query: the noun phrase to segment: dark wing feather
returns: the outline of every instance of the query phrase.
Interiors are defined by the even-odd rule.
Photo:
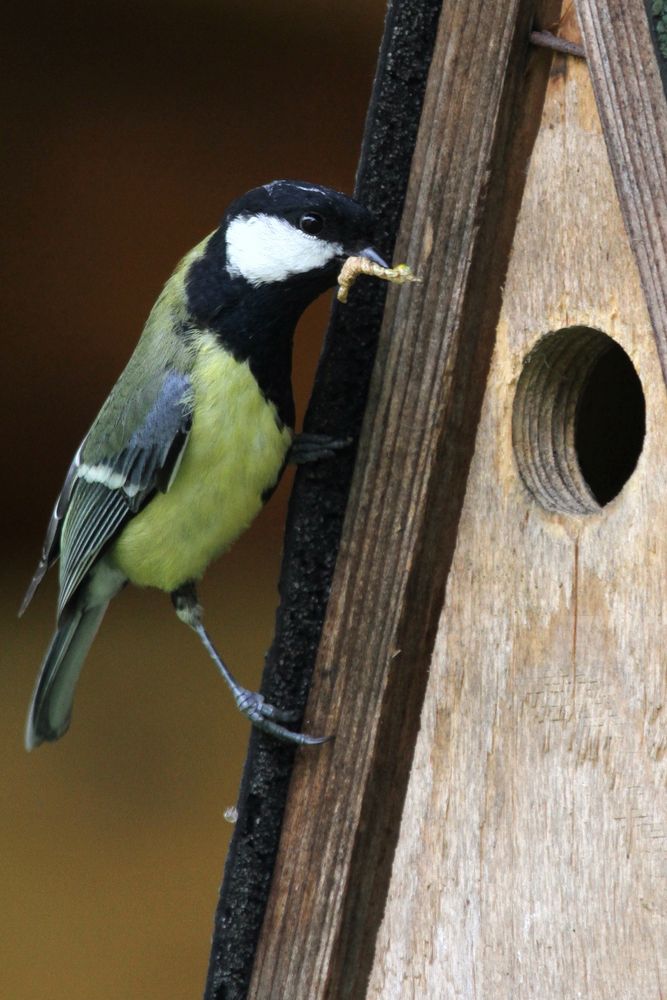
[[[60,615],[96,561],[130,517],[141,509],[157,490],[166,491],[176,470],[191,427],[192,415],[191,382],[185,374],[172,370],[165,374],[139,425],[132,432],[123,447],[115,453],[105,455],[96,423],[83,443],[70,469],[50,523],[40,563],[22,606],[23,611],[49,566],[61,554],[59,610]],[[91,448],[91,438],[101,442]]]
[[[19,609],[19,617],[23,615],[43,578],[50,567],[58,558],[61,526],[71,498],[72,492],[81,462],[81,455],[85,442],[85,438],[76,453],[67,473],[63,487],[56,501],[48,526],[39,562]]]
[[[58,602],[58,614],[59,618],[69,601],[105,547],[109,543],[132,512],[128,499],[121,489],[110,489],[99,483],[91,484],[80,482],[74,491],[63,529],[60,572],[60,592]]]

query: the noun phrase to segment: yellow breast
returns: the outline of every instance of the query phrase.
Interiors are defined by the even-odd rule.
[[[231,545],[261,509],[263,493],[275,485],[291,441],[291,430],[279,427],[275,407],[263,397],[247,364],[235,361],[232,356],[221,350],[212,336],[204,342],[191,375],[195,402],[193,423],[178,471],[168,491],[157,495],[123,530],[111,552],[112,557],[131,582],[171,591],[188,580],[199,578],[210,561]]]

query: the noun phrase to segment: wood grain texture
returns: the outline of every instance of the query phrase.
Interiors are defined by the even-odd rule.
[[[550,56],[527,49],[535,4],[521,0],[494,4],[446,0],[432,65],[396,259],[408,260],[424,278],[424,285],[390,291],[362,440],[307,718],[309,731],[334,731],[337,739],[316,754],[299,755],[293,777],[278,860],[249,995],[256,998],[356,998],[364,995],[385,895],[436,626],[453,549],[500,304],[500,291],[525,174],[525,164],[542,103]],[[525,106],[525,119],[515,112]]]
[[[261,690],[269,702],[303,712],[319,644],[353,472],[356,448],[352,445],[330,460],[301,466],[296,473],[288,509],[279,586],[280,598],[274,638],[266,658]],[[238,801],[238,816],[228,854],[215,918],[205,1000],[242,1000],[246,997],[278,847],[294,751],[253,727]],[[372,212],[376,223],[375,239],[382,253],[391,257],[398,233],[438,23],[440,0],[389,0],[356,180],[355,197]],[[359,281],[352,290],[347,306],[334,305],[304,423],[304,430],[358,442],[381,325],[387,286],[383,282]]]
[[[453,998],[507,1000],[644,1000],[664,996],[667,979],[667,863],[666,598],[667,402],[652,330],[633,253],[625,231],[586,65],[582,61],[555,56],[541,127],[533,153],[510,261],[496,343],[445,601],[438,630],[385,914],[378,939],[367,1000],[449,1000]],[[595,513],[569,515],[546,512],[523,487],[512,451],[512,413],[515,390],[527,355],[545,333],[579,324],[604,330],[626,350],[641,378],[646,402],[646,437],[637,468],[617,498]]]
[[[621,209],[632,244],[657,342],[664,375],[667,381],[667,103],[649,27],[645,0],[580,0],[578,6],[583,38]]]

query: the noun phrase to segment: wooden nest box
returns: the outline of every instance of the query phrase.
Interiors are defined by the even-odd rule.
[[[390,291],[362,442],[307,718],[309,731],[337,733],[319,753],[298,755],[265,924],[254,968],[251,997],[297,1000],[455,1000],[652,1000],[667,991],[667,392],[667,106],[647,10],[640,0],[592,0],[539,6],[539,24],[575,44],[574,56],[529,45],[534,3],[444,2],[397,252],[425,279],[423,285]]]

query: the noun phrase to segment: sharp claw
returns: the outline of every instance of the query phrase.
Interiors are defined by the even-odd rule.
[[[307,433],[303,432],[295,437],[290,450],[289,461],[299,464],[304,464],[335,457],[336,453],[350,447],[353,443],[353,438],[349,437],[342,439],[326,434]]]
[[[296,721],[301,713],[297,710],[286,710],[277,708],[265,700],[262,694],[242,688],[236,692],[235,697],[238,708],[251,722],[255,727],[284,742],[299,745],[318,745],[328,741],[333,737],[316,737],[293,731],[280,724],[282,722]]]
[[[264,718],[257,721],[253,721],[253,725],[257,728],[282,742],[298,746],[311,746],[320,745],[333,739],[333,736],[318,737],[312,736],[302,733],[292,731],[268,719]]]

